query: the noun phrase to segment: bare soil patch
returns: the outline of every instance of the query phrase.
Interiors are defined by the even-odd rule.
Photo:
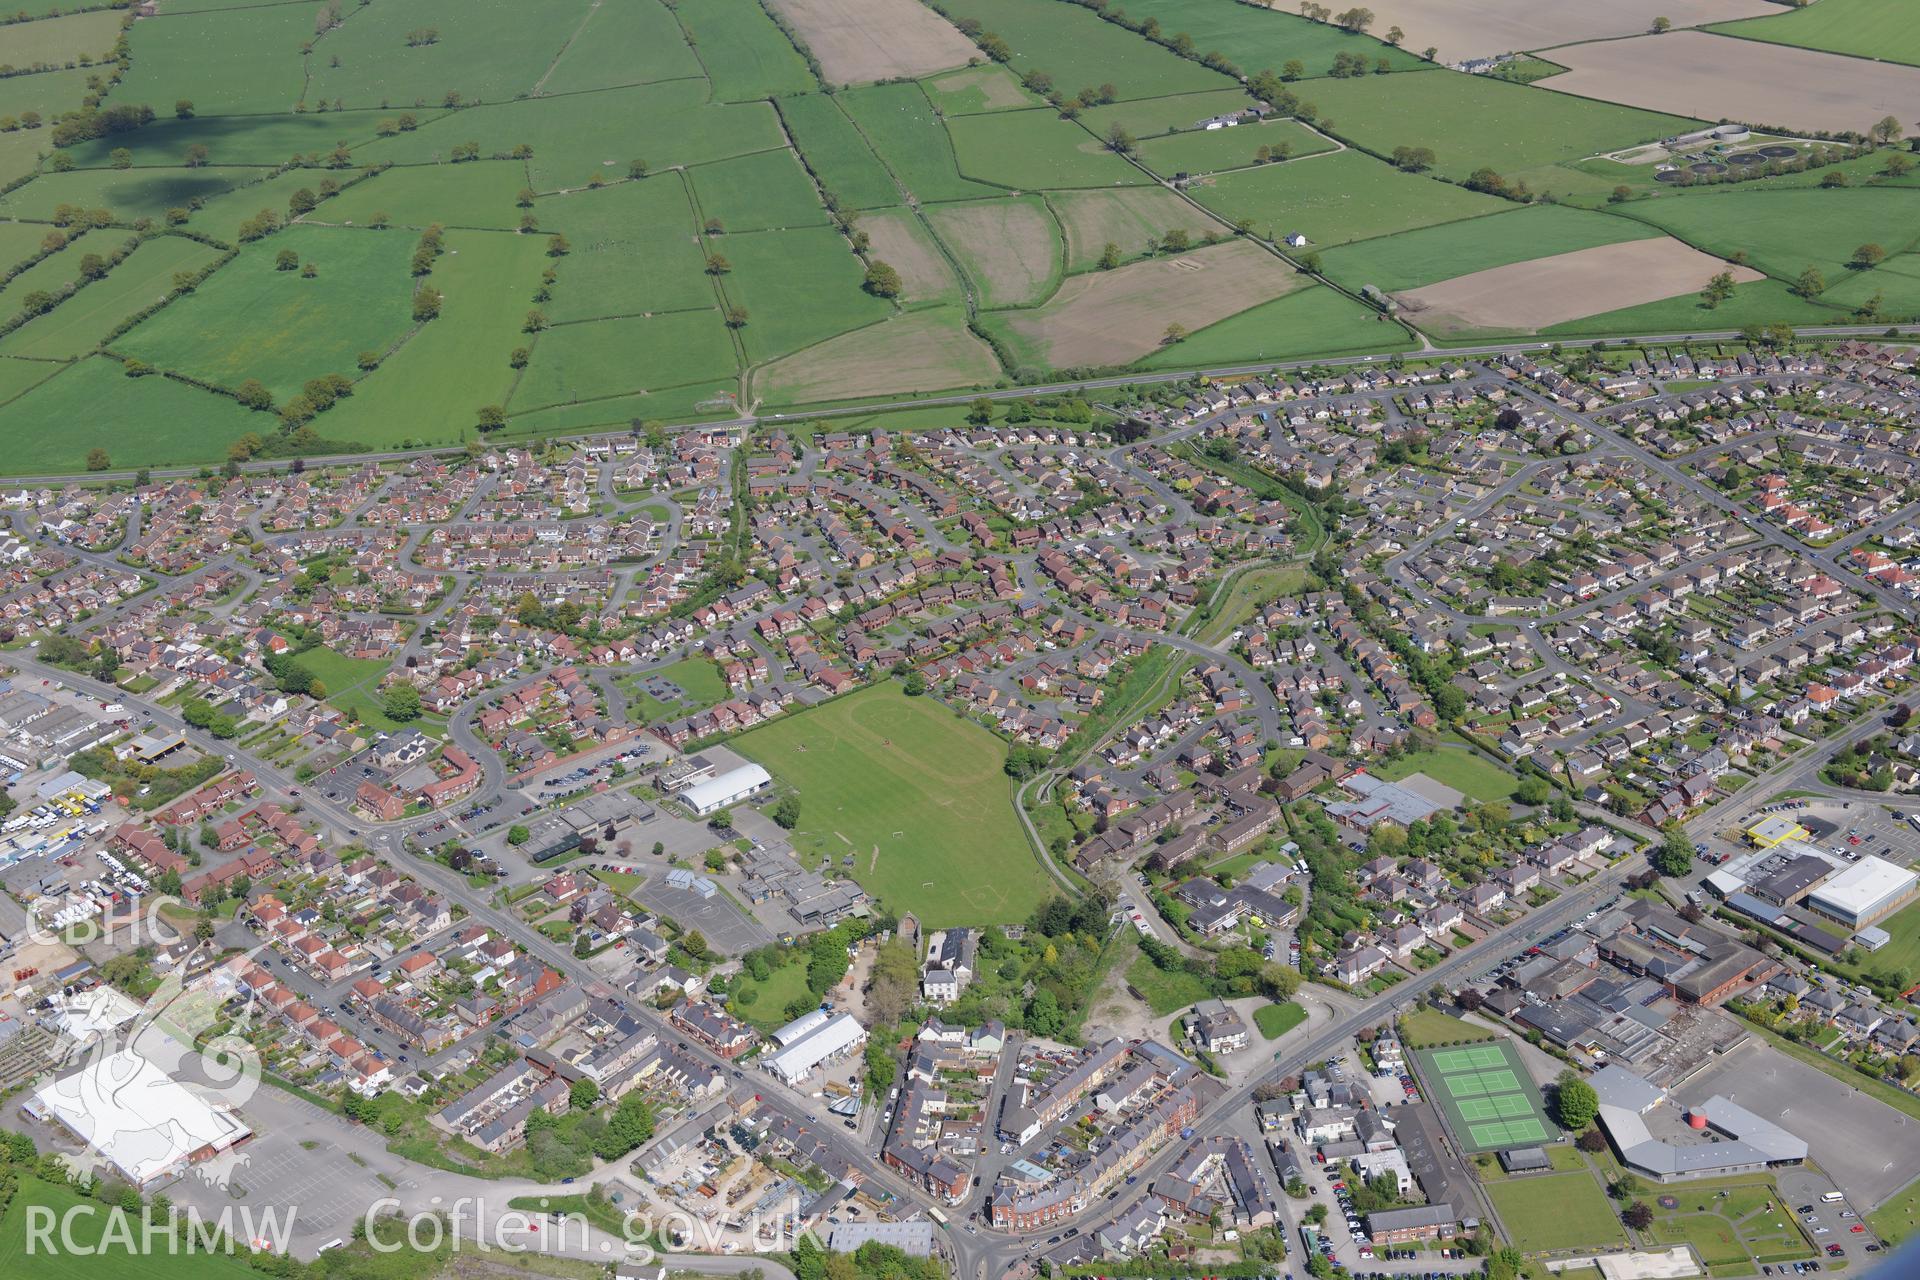
[[[1144,252],[1148,237],[1163,237],[1169,229],[1183,229],[1196,239],[1210,230],[1219,231],[1221,227],[1166,189],[1141,187],[1098,191],[1057,193],[1048,197],[1066,233],[1070,270],[1093,266],[1107,243],[1114,243],[1125,257]]]
[[[1732,265],[1674,239],[1665,237],[1600,246],[1475,272],[1395,295],[1417,325],[1437,332],[1478,329],[1535,331],[1568,321],[1698,291],[1719,271],[1731,271],[1738,283],[1762,279],[1761,272]]]
[[[1649,32],[1655,17],[1665,17],[1678,29],[1781,11],[1771,0],[1550,0],[1381,0],[1372,6],[1377,16],[1371,30],[1381,33],[1398,24],[1405,33],[1403,47],[1416,51],[1437,47],[1440,61],[1450,63],[1470,58]]]
[[[991,349],[966,329],[957,309],[948,308],[905,314],[838,337],[770,364],[755,379],[757,391],[763,397],[779,396],[800,403],[987,384],[1002,375]]]
[[[1569,67],[1569,72],[1541,82],[1543,88],[1712,121],[1724,119],[1799,130],[1864,131],[1886,115],[1909,121],[1920,95],[1920,68],[1692,31],[1566,47],[1553,51],[1552,60]]]
[[[1119,268],[1071,278],[1046,305],[1034,311],[1009,314],[1005,323],[1056,367],[1125,364],[1158,348],[1170,323],[1193,331],[1299,287],[1306,279],[1271,255],[1244,241],[1233,241],[1170,258],[1148,260]]]
[[[1019,305],[1037,301],[1048,294],[1060,270],[1058,238],[1051,217],[1035,199],[959,203],[928,209],[933,226],[975,276],[989,306]]]
[[[965,65],[977,51],[974,45],[948,22],[916,0],[773,0],[774,7],[797,31],[819,63],[824,77],[831,83],[847,85],[899,78],[914,78]]]
[[[938,297],[957,288],[957,281],[949,265],[913,214],[901,211],[863,215],[858,226],[870,236],[871,256],[892,266],[900,273],[902,285],[901,300],[910,304]]]

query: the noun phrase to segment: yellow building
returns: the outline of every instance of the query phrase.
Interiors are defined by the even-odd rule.
[[[1745,834],[1750,842],[1758,848],[1767,849],[1789,840],[1803,841],[1809,838],[1811,832],[1790,818],[1774,814],[1767,815],[1747,829]]]

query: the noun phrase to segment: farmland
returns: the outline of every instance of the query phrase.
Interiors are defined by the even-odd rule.
[[[1015,818],[1002,764],[1005,748],[998,739],[931,700],[909,698],[895,685],[887,684],[786,716],[744,734],[732,744],[801,796],[801,821],[794,833],[796,848],[808,856],[853,857],[852,875],[890,910],[915,913],[924,927],[1023,921],[1045,895],[1049,883]]]
[[[1855,52],[1894,60],[1852,65],[1819,109],[1847,123],[1920,72],[1886,0],[1841,0],[1762,18],[1761,0],[1655,5],[1680,28],[1735,17],[1724,35],[1684,30],[1646,44],[1649,0],[1608,7],[1484,0],[1462,9],[1382,5],[1370,33],[1228,0],[1143,0],[1126,14],[1058,0],[679,0],[418,0],[408,7],[200,2],[141,18],[105,9],[10,24],[9,57],[47,66],[0,82],[0,213],[1,321],[45,291],[57,305],[0,335],[0,356],[72,363],[0,376],[7,416],[71,411],[77,390],[105,396],[99,421],[135,428],[158,406],[176,418],[111,443],[114,458],[218,462],[237,435],[306,431],[337,449],[462,443],[503,417],[513,438],[619,424],[634,416],[693,419],[763,397],[783,407],[997,385],[1090,366],[1168,370],[1410,349],[1409,323],[1445,343],[1480,333],[1615,334],[1638,329],[1920,315],[1913,214],[1920,184],[1870,155],[1841,161],[1851,188],[1832,191],[1813,170],[1727,187],[1656,184],[1652,165],[1621,151],[1728,114],[1773,114],[1733,92],[1758,83],[1794,108],[1813,69]],[[1573,69],[1532,86],[1444,70],[1417,52],[1425,46],[1542,50]],[[258,380],[278,409],[321,374],[341,374],[352,392],[310,420],[242,409],[222,392]],[[153,119],[57,148],[45,126],[92,93]],[[1619,52],[1644,47],[1649,68],[1704,47],[1685,76],[1662,71],[1661,95],[1730,92],[1729,107],[1666,101]],[[1753,270],[1715,310],[1698,300],[1698,263],[1744,251]],[[10,454],[13,467],[78,466],[77,435]],[[1324,257],[1325,287],[1234,231]],[[1394,323],[1342,292],[1368,285],[1414,300]],[[415,242],[437,225],[446,247],[424,279],[410,270]],[[1581,207],[1488,195],[1483,171]],[[1258,111],[1247,78],[1268,70],[1288,82]],[[1818,301],[1787,292],[1808,265],[1826,276]],[[1887,251],[1877,271],[1847,269],[1861,243]],[[76,290],[87,254],[125,257]],[[439,315],[416,321],[411,298],[421,288],[440,295]],[[899,273],[899,289],[864,287],[873,262]],[[118,359],[133,359],[173,377],[122,377]]]

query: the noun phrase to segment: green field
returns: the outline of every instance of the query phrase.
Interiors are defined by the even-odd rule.
[[[476,410],[486,404],[504,405],[515,378],[508,359],[512,350],[527,343],[522,325],[547,257],[540,239],[502,233],[453,231],[446,235],[447,250],[438,261],[430,279],[446,296],[440,318],[418,327],[396,352],[357,385],[355,394],[315,421],[315,429],[325,438],[389,447],[407,441],[455,443],[472,436]]]
[[[734,385],[737,369],[735,347],[717,308],[595,320],[555,326],[539,336],[508,407],[515,411],[698,383],[724,388]]]
[[[17,397],[65,367],[46,362],[0,358],[0,406]]]
[[[69,472],[95,447],[105,448],[115,466],[169,465],[224,456],[229,444],[244,433],[272,426],[275,420],[248,411],[233,401],[164,377],[127,378],[119,362],[97,355],[61,369],[34,389],[0,406],[0,437],[9,441],[4,470],[15,475]],[[48,431],[48,424],[59,424],[59,431]]]
[[[1170,52],[1076,5],[1028,0],[943,0],[942,9],[952,18],[973,18],[1005,40],[1014,53],[1009,65],[1021,76],[1036,70],[1047,73],[1069,95],[1084,87],[1112,83],[1123,100],[1235,87],[1227,77]]]
[[[1409,350],[1415,345],[1398,325],[1386,320],[1380,313],[1317,284],[1266,302],[1199,330],[1179,342],[1162,348],[1138,363],[1142,369],[1179,368],[1361,352]]]
[[[1822,0],[1805,8],[1790,8],[1780,14],[1715,25],[1706,29],[1734,36],[1880,60],[1920,65],[1920,32],[1913,23],[1913,10],[1906,0]]]
[[[805,170],[792,150],[780,149],[703,165],[688,171],[703,224],[707,219],[718,218],[729,232],[771,230],[793,227],[824,226],[831,220]]]
[[[891,910],[914,913],[924,927],[1023,921],[1052,888],[1013,813],[1001,740],[929,699],[908,697],[889,682],[805,711],[792,712],[742,735],[731,743],[740,753],[762,764],[801,797],[801,818],[793,840],[802,854],[829,856],[835,865],[851,854],[853,876]]]
[[[900,202],[900,194],[891,177],[833,97],[815,94],[783,98],[775,103],[800,153],[825,190],[832,193],[846,208],[865,209],[889,207]]]
[[[766,1035],[790,1021],[785,1012],[786,1007],[797,998],[808,995],[807,964],[802,960],[773,969],[765,983],[758,983],[743,972],[735,979],[727,1003],[729,1011]]]
[[[282,4],[212,13],[164,15],[136,22],[129,34],[132,64],[110,101],[151,104],[160,111],[182,98],[192,100],[199,114],[210,117],[288,112],[300,100],[305,79],[302,45],[314,37],[317,4]]]
[[[721,282],[729,300],[749,309],[749,321],[740,333],[750,360],[760,363],[885,317],[893,310],[888,302],[864,292],[861,286],[865,268],[844,237],[830,227],[721,236],[714,244],[730,261],[733,269]]]
[[[1896,189],[1859,188],[1842,190],[1739,188],[1635,201],[1619,207],[1623,213],[1665,230],[1696,247],[1726,258],[1744,250],[1752,266],[1779,280],[1793,282],[1808,265],[1818,268],[1831,286],[1848,276],[1847,262],[1861,243],[1878,243],[1891,255],[1914,247],[1920,236],[1913,193]]]
[[[661,80],[702,77],[699,58],[687,44],[671,11],[658,0],[632,0],[628,3],[603,3],[593,10],[553,69],[546,76],[542,87],[548,94],[566,94]]]
[[[1438,1010],[1423,1007],[1403,1016],[1400,1021],[1402,1035],[1407,1049],[1417,1049],[1466,1041],[1491,1041],[1494,1037],[1494,1033],[1446,1014]]]
[[[1502,802],[1509,800],[1518,782],[1517,778],[1489,760],[1468,749],[1443,747],[1407,753],[1368,771],[1388,780],[1400,780],[1418,771],[1461,792],[1471,800]]]
[[[677,0],[673,10],[691,37],[699,59],[719,101],[742,101],[814,90],[819,87],[797,51],[760,5],[731,0]]]
[[[1067,244],[1067,271],[1080,272],[1095,269],[1107,243],[1113,243],[1125,259],[1145,254],[1149,239],[1162,239],[1169,230],[1184,229],[1192,240],[1202,239],[1209,231],[1223,231],[1218,222],[1170,191],[1159,187],[1127,187],[1100,191],[1065,191],[1049,193],[1045,198],[1065,233]]]
[[[620,683],[627,697],[630,716],[637,720],[650,723],[682,716],[725,700],[730,692],[714,662],[692,657],[637,676],[623,677]],[[670,701],[662,701],[645,692],[643,687],[645,680],[656,677],[670,681],[682,691],[682,696]]]
[[[430,736],[438,736],[445,723],[423,718],[405,726],[388,718],[381,708],[382,698],[377,685],[392,664],[386,659],[353,659],[323,646],[299,653],[299,660],[326,688],[328,702],[343,712],[356,715],[360,723],[371,731],[393,732],[406,727],[413,727]]]
[[[1825,325],[1850,323],[1847,313],[1836,308],[1804,300],[1791,292],[1788,284],[1769,279],[1737,285],[1734,297],[1710,310],[1697,295],[1689,294],[1585,318],[1541,331],[1547,336],[1596,335],[1665,335],[1707,329],[1732,329],[1746,325],[1779,323]],[[1480,341],[1469,336],[1461,341]]]
[[[1126,970],[1126,983],[1144,999],[1155,1016],[1162,1017],[1189,1006],[1209,996],[1210,988],[1205,978],[1182,970],[1161,970],[1146,955],[1139,955]]]
[[[295,395],[306,380],[329,372],[354,376],[359,351],[384,350],[406,333],[411,323],[413,284],[407,265],[416,238],[399,229],[385,232],[296,226],[249,247],[191,294],[180,299],[115,342],[115,351],[231,389],[251,377],[265,384],[278,400]],[[318,268],[316,278],[276,268],[276,256],[287,249]]]
[[[365,226],[380,212],[395,226],[421,229],[436,223],[446,226],[507,230],[517,229],[524,211],[515,198],[529,184],[525,164],[518,161],[486,161],[475,163],[395,167],[353,186],[309,215],[306,221]]]
[[[1497,80],[1435,69],[1403,75],[1314,82],[1308,94],[1336,135],[1383,156],[1398,146],[1426,146],[1434,152],[1436,172],[1460,180],[1484,165],[1510,178],[1529,177],[1538,169],[1698,128],[1697,122]],[[1485,127],[1488,120],[1500,120],[1499,128]]]
[[[1306,1021],[1308,1012],[1294,1000],[1283,1003],[1263,1006],[1253,1012],[1254,1021],[1261,1035],[1270,1040],[1278,1038]]]
[[[195,169],[92,169],[48,174],[0,198],[0,216],[50,220],[59,204],[109,209],[120,219],[129,222],[142,217],[159,217],[171,208],[186,207],[192,199],[205,200],[267,175],[260,169],[210,167]]]
[[[1868,1224],[1881,1242],[1890,1245],[1907,1241],[1920,1229],[1920,1181],[1916,1181],[1885,1202],[1867,1218]]]
[[[644,312],[677,310],[713,305],[716,296],[705,266],[690,202],[681,175],[669,174],[541,200],[537,207],[544,226],[566,233],[573,251],[557,264],[558,278],[548,314],[556,322]]]
[[[1134,100],[1124,100],[1085,109],[1078,118],[1097,136],[1104,138],[1113,124],[1117,123],[1140,140],[1196,129],[1204,121],[1213,117],[1246,109],[1249,101],[1243,90],[1230,88]]]
[[[109,60],[120,33],[122,14],[103,9],[8,25],[3,48],[6,64],[22,68],[44,64],[63,66],[84,57],[96,62]]]
[[[1486,1190],[1514,1247],[1525,1253],[1587,1248],[1598,1250],[1627,1246],[1626,1232],[1602,1188],[1590,1173],[1584,1171],[1516,1178],[1489,1184]]]
[[[1224,174],[1193,186],[1191,196],[1232,224],[1247,217],[1256,233],[1272,240],[1295,230],[1305,234],[1314,247],[1332,246],[1511,209],[1506,201],[1402,172],[1361,152],[1349,152]]]
[[[1138,159],[1165,178],[1182,172],[1198,174],[1249,167],[1259,162],[1260,148],[1279,149],[1296,159],[1331,151],[1336,145],[1294,120],[1284,119],[1207,131],[1190,131],[1147,140],[1137,146]]]
[[[962,177],[956,164],[954,143],[923,92],[915,83],[872,86],[836,94],[836,101],[848,113],[874,152],[903,187],[922,203],[1001,195],[1000,189]]]
[[[405,5],[370,5],[315,42],[315,56],[308,61],[305,99],[365,108],[421,100],[438,103],[450,92],[469,102],[498,102],[529,93],[572,38],[592,8],[592,0],[411,0]],[[423,27],[438,33],[431,44],[416,45],[407,34]]]
[[[207,1252],[189,1252],[183,1242],[176,1253],[155,1244],[151,1251],[138,1249],[141,1228],[137,1219],[130,1224],[131,1235],[108,1236],[109,1219],[104,1205],[37,1178],[24,1175],[0,1225],[0,1274],[33,1277],[37,1280],[245,1280],[255,1274],[240,1257]],[[38,1205],[52,1212],[56,1233],[60,1223],[70,1223],[72,1240],[87,1252],[48,1249],[43,1241],[29,1251],[29,1211]],[[81,1206],[90,1206],[94,1212],[67,1213]],[[236,1211],[234,1222],[244,1221]]]
[[[920,82],[930,98],[946,117],[996,110],[1019,109],[1035,105],[1036,99],[1023,88],[1011,71],[1001,64],[989,62],[980,66],[961,69],[926,78]]]
[[[104,279],[88,285],[52,311],[25,324],[0,341],[0,354],[43,359],[66,359],[94,351],[114,328],[169,294],[176,272],[199,272],[220,258],[219,251],[181,236],[159,236],[145,241]]]
[[[1137,185],[1149,179],[1104,145],[1102,141],[1048,108],[1026,112],[1005,112],[963,117],[947,122],[961,173],[970,178],[1018,190],[1089,188]]]
[[[1199,52],[1223,51],[1245,73],[1281,69],[1288,60],[1300,60],[1309,78],[1324,76],[1340,53],[1363,56],[1371,70],[1383,58],[1394,71],[1428,66],[1413,54],[1366,35],[1353,34],[1327,23],[1315,22],[1280,9],[1219,2],[1215,0],[1136,0],[1125,8],[1132,19],[1156,19],[1164,31],[1189,34]]]
[[[1652,236],[1655,230],[1627,219],[1556,205],[1539,205],[1352,244],[1325,252],[1321,261],[1327,277],[1355,290],[1370,284],[1387,291],[1407,289],[1512,263]]]

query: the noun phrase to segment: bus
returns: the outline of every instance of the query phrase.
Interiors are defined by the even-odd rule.
[[[944,1227],[948,1225],[948,1218],[936,1207],[929,1207],[927,1211],[929,1217],[936,1223]]]

